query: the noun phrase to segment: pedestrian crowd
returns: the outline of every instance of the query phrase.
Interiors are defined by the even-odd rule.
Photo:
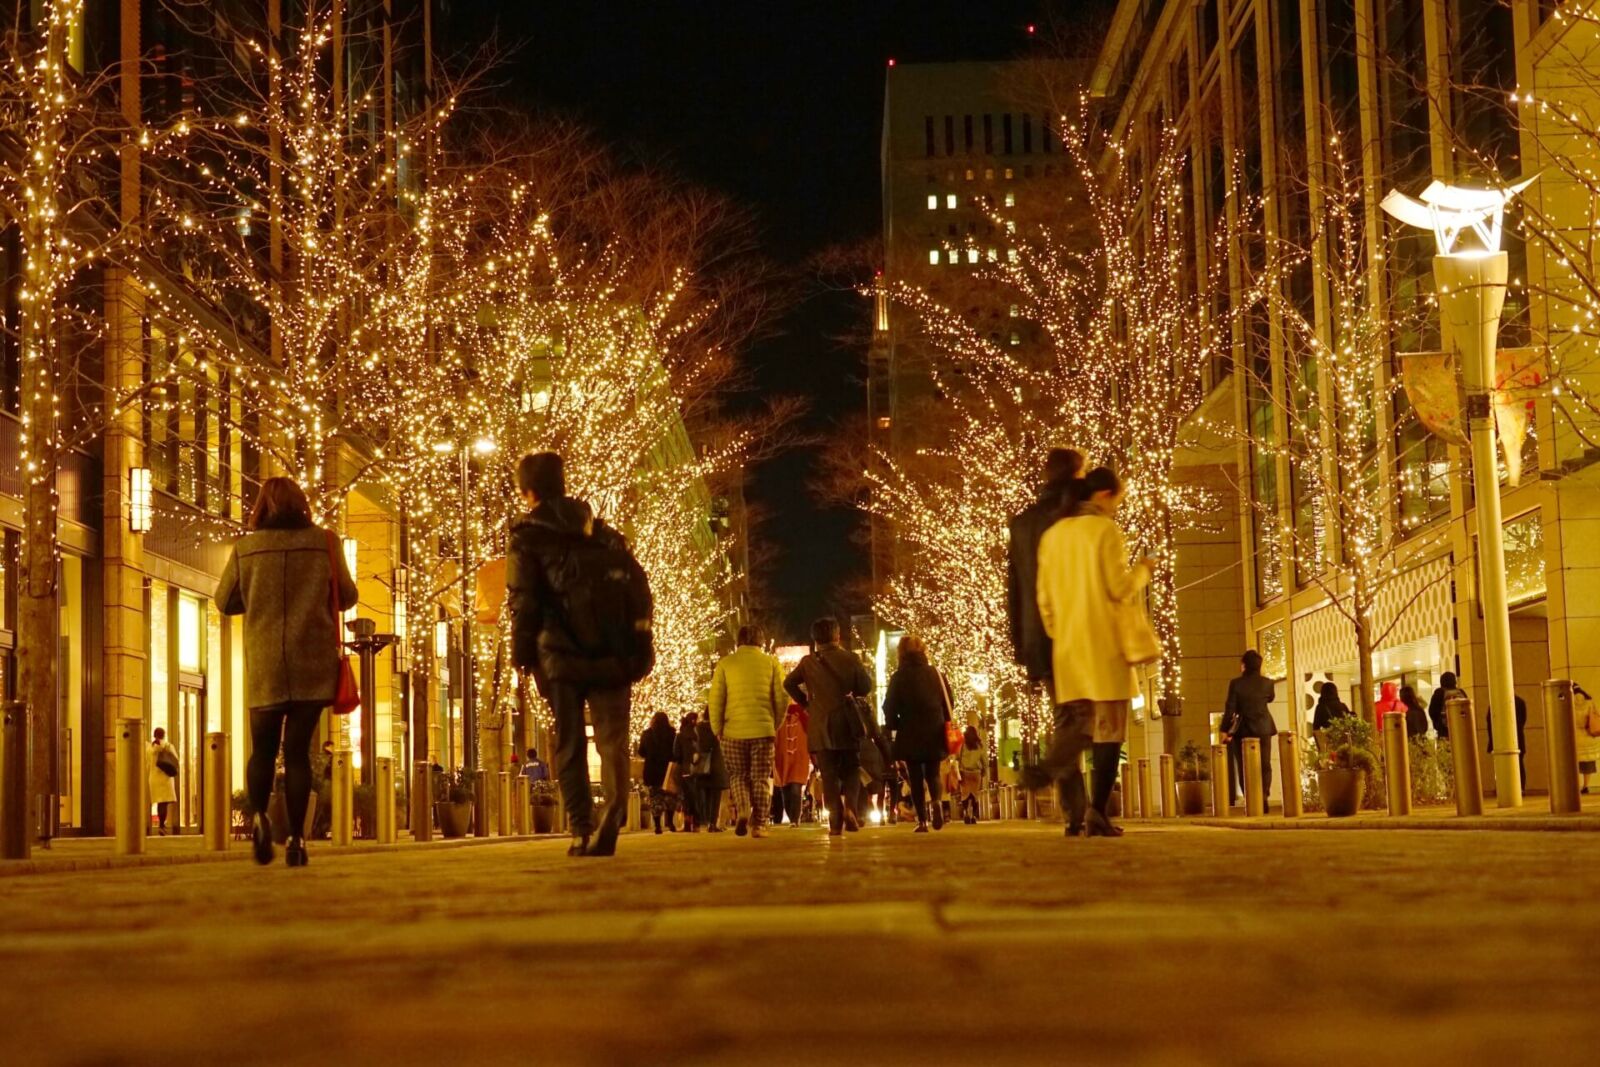
[[[810,651],[786,674],[753,625],[740,628],[735,648],[716,664],[705,704],[672,718],[657,711],[630,751],[640,762],[654,832],[724,832],[761,840],[776,825],[820,821],[836,839],[872,823],[914,821],[916,833],[938,832],[956,816],[969,825],[982,817],[990,744],[977,727],[958,718],[949,683],[916,633],[902,636],[878,707],[876,685],[860,659],[843,646],[837,620],[823,617],[812,625]],[[533,749],[517,773],[536,784],[555,778],[570,826],[572,856],[614,855],[631,788],[629,725],[633,685],[650,674],[655,658],[650,582],[622,537],[568,492],[560,454],[522,456],[514,477],[526,511],[510,524],[505,575],[512,661],[533,683],[553,713],[554,760],[548,767]],[[1160,646],[1141,603],[1157,561],[1131,559],[1116,516],[1125,491],[1118,475],[1106,466],[1087,471],[1078,452],[1057,448],[1048,454],[1037,499],[1009,521],[1008,606],[1012,644],[1033,696],[1053,707],[1053,731],[1037,766],[1054,782],[1067,836],[1120,837],[1111,805],[1141,668],[1159,659]],[[215,595],[221,612],[242,615],[252,747],[247,776],[256,860],[270,863],[275,845],[265,812],[276,782],[286,802],[288,864],[308,863],[302,834],[313,784],[309,749],[324,709],[351,710],[349,671],[339,636],[339,618],[358,596],[333,532],[314,525],[304,492],[287,477],[265,481],[243,537],[234,545]],[[1251,650],[1229,687],[1218,730],[1231,755],[1230,794],[1239,786],[1243,740],[1274,737],[1274,685]],[[1460,689],[1447,673],[1425,708],[1410,686],[1384,693],[1385,704],[1404,714],[1408,734],[1448,737],[1447,702]],[[156,729],[147,774],[163,833],[176,798],[177,754]],[[1581,692],[1584,789],[1600,755],[1600,714]],[[1320,689],[1312,725],[1319,733],[1350,713],[1331,680]],[[604,808],[597,812],[587,762],[591,735],[598,755]],[[1271,746],[1263,744],[1260,767],[1265,793],[1271,794]],[[1518,745],[1527,710],[1517,699]]]

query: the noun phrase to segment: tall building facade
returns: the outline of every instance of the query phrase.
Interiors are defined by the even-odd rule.
[[[1412,685],[1425,702],[1445,671],[1456,672],[1472,697],[1484,746],[1487,673],[1468,450],[1438,437],[1413,416],[1400,381],[1402,353],[1449,348],[1449,331],[1432,302],[1432,234],[1403,229],[1378,208],[1391,188],[1416,196],[1430,181],[1476,185],[1542,174],[1510,216],[1525,212],[1554,233],[1593,234],[1594,200],[1555,155],[1592,169],[1597,147],[1544,107],[1553,98],[1587,111],[1598,105],[1594,5],[1489,0],[1123,0],[1090,85],[1117,132],[1174,125],[1190,160],[1197,270],[1203,278],[1212,239],[1250,197],[1262,200],[1264,235],[1306,239],[1337,145],[1360,174],[1362,236],[1369,254],[1369,291],[1394,312],[1390,360],[1379,383],[1378,449],[1384,495],[1392,503],[1383,528],[1402,540],[1395,572],[1375,612],[1383,638],[1372,655],[1377,684]],[[1298,400],[1291,390],[1316,374],[1279,315],[1263,313],[1257,329],[1236,328],[1231,355],[1218,363],[1193,424],[1233,425],[1240,434],[1191,435],[1197,443],[1179,462],[1222,472],[1238,491],[1231,519],[1214,532],[1188,534],[1179,552],[1187,740],[1205,741],[1244,647],[1259,648],[1278,684],[1277,725],[1306,734],[1315,687],[1330,679],[1349,695],[1359,674],[1352,628],[1330,604],[1314,561],[1290,548],[1297,533],[1327,539],[1327,552],[1349,552],[1336,530],[1311,530],[1317,509],[1286,456],[1259,443],[1287,439],[1294,404],[1327,404],[1326,392]],[[1542,681],[1570,677],[1592,693],[1600,682],[1600,619],[1593,594],[1600,560],[1593,534],[1600,505],[1592,411],[1547,387],[1533,396],[1520,485],[1501,480],[1515,683],[1529,710],[1525,752],[1531,789],[1547,782]],[[1567,390],[1592,389],[1593,337],[1574,323],[1578,276],[1594,267],[1508,225],[1505,237],[1513,274],[1499,343],[1527,349],[1563,367]],[[1287,279],[1326,344],[1334,339],[1336,310],[1324,267]],[[1146,724],[1134,752],[1159,750],[1162,733]],[[1238,305],[1248,262],[1234,261],[1228,273]],[[1230,256],[1254,254],[1236,243]]]

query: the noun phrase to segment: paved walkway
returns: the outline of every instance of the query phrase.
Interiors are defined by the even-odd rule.
[[[568,860],[557,840],[337,855],[319,852],[304,872],[230,862],[37,875],[0,881],[0,1064],[569,1063],[589,1064],[1442,1063],[1596,1063],[1600,1043],[1600,836],[1473,832],[1270,834],[1136,827],[1122,841],[1064,841],[1052,827],[1006,824],[912,835],[907,827],[874,829],[834,842],[813,829],[779,829],[765,842],[725,835],[627,836],[615,860]]]

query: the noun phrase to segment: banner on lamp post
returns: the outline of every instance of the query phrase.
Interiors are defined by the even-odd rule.
[[[1465,388],[1455,353],[1444,351],[1401,353],[1399,357],[1403,384],[1409,402],[1422,424],[1434,435],[1449,444],[1468,446],[1465,413]],[[1532,405],[1547,378],[1546,352],[1542,347],[1498,348],[1496,355],[1495,382],[1492,398],[1497,434],[1501,442],[1510,486],[1519,484],[1522,452]]]

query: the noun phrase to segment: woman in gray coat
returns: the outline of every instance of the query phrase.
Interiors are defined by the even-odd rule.
[[[313,524],[306,495],[292,479],[277,477],[264,482],[249,520],[250,532],[235,543],[214,596],[223,614],[244,615],[244,661],[252,745],[247,771],[247,787],[253,816],[254,853],[257,863],[271,863],[274,848],[266,816],[280,741],[284,760],[287,816],[290,832],[284,857],[290,867],[308,863],[302,834],[312,781],[310,746],[324,708],[334,702],[343,652],[338,613],[355,607],[359,595],[334,534]]]

